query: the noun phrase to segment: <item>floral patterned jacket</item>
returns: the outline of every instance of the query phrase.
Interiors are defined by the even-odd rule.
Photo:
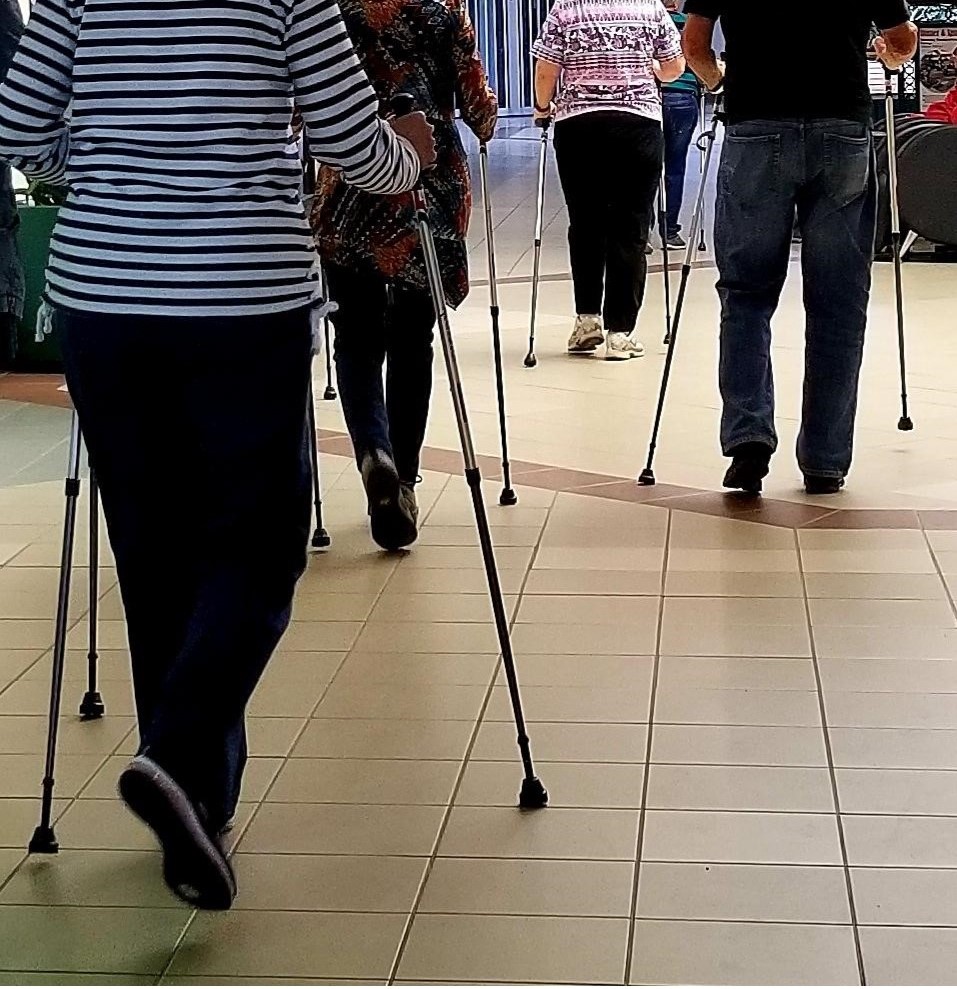
[[[399,93],[409,93],[434,126],[438,155],[436,167],[426,174],[423,182],[430,208],[430,215],[449,305],[458,306],[469,293],[466,239],[472,204],[470,176],[466,154],[454,119],[455,109],[480,141],[489,141],[494,131],[499,108],[476,50],[476,36],[463,0],[341,0],[341,11],[360,59],[380,99],[383,114],[387,114],[391,98]],[[426,275],[413,220],[410,196],[376,197],[346,185],[333,170],[323,167],[320,172],[312,213],[312,223],[322,260],[360,270],[376,270],[392,280],[427,290]]]

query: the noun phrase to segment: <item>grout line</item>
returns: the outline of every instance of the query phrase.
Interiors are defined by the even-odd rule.
[[[822,728],[830,778],[835,818],[844,870],[850,915],[860,982],[863,987],[867,985],[866,971],[860,934],[851,870],[848,857],[846,837],[841,807],[839,790],[829,726],[822,679],[809,598],[807,594],[807,576],[804,568],[802,548],[798,530],[794,530],[794,539],[800,570],[801,579],[805,594],[805,607],[808,631],[819,704]]]
[[[654,733],[656,700],[659,680],[668,570],[674,512],[668,510],[662,565],[656,636],[656,644],[650,696],[645,758],[634,865],[633,887],[631,899],[623,981],[625,985],[630,984],[634,959],[634,946],[637,921],[640,878],[644,838],[647,816]]]

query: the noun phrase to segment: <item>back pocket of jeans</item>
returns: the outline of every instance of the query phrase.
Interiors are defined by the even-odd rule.
[[[719,183],[723,180],[737,198],[762,200],[778,191],[780,184],[781,154],[781,136],[777,134],[741,134],[729,129],[725,139]]]
[[[869,136],[854,136],[832,133],[824,133],[824,174],[827,193],[838,207],[844,207],[866,194],[869,180],[871,156],[871,140]]]

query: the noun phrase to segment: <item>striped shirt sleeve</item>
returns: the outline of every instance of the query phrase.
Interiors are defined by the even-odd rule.
[[[70,0],[37,0],[19,48],[0,91],[0,157],[33,179],[55,183],[64,181],[69,148],[69,127],[66,119],[70,102],[73,63],[80,13]]]
[[[321,162],[341,170],[346,181],[366,191],[379,194],[396,194],[411,190],[419,179],[420,164],[418,156],[408,143],[398,138],[390,126],[379,117],[377,98],[357,58],[337,4],[332,0],[293,0],[286,26],[285,50],[297,106],[304,120],[311,154]]]

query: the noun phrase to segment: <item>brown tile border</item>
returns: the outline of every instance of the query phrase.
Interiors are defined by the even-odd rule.
[[[957,530],[957,510],[865,509],[839,508],[833,502],[816,505],[779,499],[757,498],[668,484],[642,487],[635,479],[523,461],[512,461],[512,481],[517,485],[614,501],[639,504],[725,519],[751,522],[787,529],[900,529]],[[69,395],[59,390],[63,383],[62,376],[0,374],[0,399],[66,408],[70,407]],[[462,472],[462,454],[457,450],[428,447],[423,450],[423,469],[431,471],[454,474]],[[320,451],[333,455],[352,456],[351,442],[345,433],[321,428],[318,433]],[[486,480],[501,480],[501,464],[495,456],[482,455],[477,458]]]

